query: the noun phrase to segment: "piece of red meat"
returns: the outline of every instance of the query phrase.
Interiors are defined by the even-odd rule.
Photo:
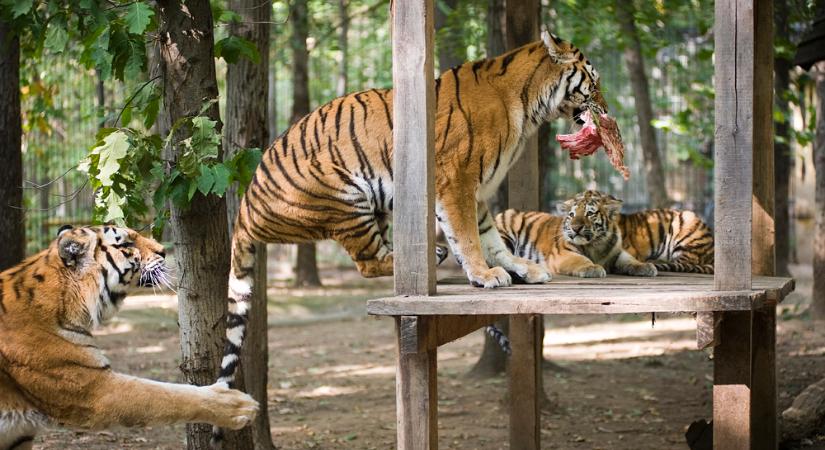
[[[581,157],[590,155],[597,151],[599,147],[604,147],[612,164],[622,175],[625,180],[629,179],[629,171],[623,163],[624,147],[616,120],[606,114],[600,114],[599,119],[599,124],[594,123],[589,109],[583,113],[581,117],[585,123],[578,132],[571,134],[560,134],[555,137],[562,148],[569,151],[571,159],[575,160]]]

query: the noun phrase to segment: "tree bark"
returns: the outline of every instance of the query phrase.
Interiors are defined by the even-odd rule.
[[[261,60],[257,64],[243,57],[236,64],[229,64],[227,69],[226,122],[224,133],[224,151],[228,160],[238,151],[250,148],[264,149],[269,141],[267,113],[269,50],[271,9],[268,4],[261,8],[260,0],[230,0],[229,8],[241,16],[241,21],[231,23],[229,31],[231,35],[242,37],[256,45]],[[245,390],[262,406],[251,428],[243,429],[240,433],[251,432],[256,450],[269,450],[275,448],[272,442],[267,406],[268,353],[267,318],[267,256],[265,244],[256,244],[254,286],[251,303],[252,312],[249,317],[245,341],[245,348],[241,358],[241,366]],[[226,194],[230,237],[241,200],[234,186]]]
[[[25,257],[25,236],[24,217],[22,207],[22,175],[23,169],[21,147],[21,113],[19,67],[20,51],[19,40],[11,26],[0,19],[0,158],[3,162],[4,172],[0,180],[0,242],[3,242],[3,250],[0,254],[0,272],[17,264]]]
[[[478,360],[468,374],[469,377],[480,378],[490,378],[503,373],[506,369],[507,356],[502,349],[498,342],[485,332],[484,344],[482,353]],[[504,335],[509,335],[509,321],[506,317],[503,319],[495,322],[495,326],[501,330]]]
[[[816,176],[815,183],[815,206],[814,210],[815,218],[813,267],[813,285],[812,308],[814,318],[825,321],[825,61],[819,61],[812,72],[816,82],[816,133],[814,149],[814,160]]]
[[[308,77],[308,61],[309,57],[306,43],[308,35],[308,9],[307,0],[296,0],[293,5],[291,16],[293,27],[293,32],[290,43],[293,54],[293,102],[290,123],[294,124],[310,112],[310,107]],[[298,244],[295,273],[295,286],[320,286],[321,284],[317,266],[316,247],[314,243]]]
[[[349,25],[348,4],[349,0],[338,0],[339,9],[340,27],[341,27],[338,39],[339,47],[341,54],[341,62],[339,66],[339,72],[336,87],[336,95],[341,96],[346,94],[348,90],[348,39]]]
[[[774,60],[774,100],[776,109],[783,114],[784,120],[775,122],[774,164],[775,182],[775,253],[776,275],[781,276],[789,276],[790,243],[792,238],[790,218],[789,199],[790,178],[793,165],[793,160],[791,156],[789,124],[790,116],[788,101],[784,95],[790,86],[790,72],[792,68],[792,61],[778,53]],[[790,40],[790,35],[788,15],[788,6],[786,0],[775,0],[774,12],[775,30],[775,37],[786,40]]]
[[[206,196],[196,193],[186,209],[171,205],[171,224],[178,278],[179,319],[182,357],[180,367],[186,381],[191,384],[204,385],[214,382],[222,355],[225,330],[226,297],[230,254],[225,199],[212,195]],[[176,0],[159,0],[160,34],[160,63],[163,76],[163,111],[171,124],[181,118],[197,116],[205,102],[218,97],[213,50],[213,21],[209,2],[205,0],[187,0],[185,6]],[[187,449],[210,449],[211,426],[203,424],[186,424]],[[181,126],[172,137],[170,152],[174,165],[183,149],[176,144],[191,135],[191,130]],[[204,114],[221,125],[217,101]],[[226,441],[227,448],[249,448],[249,444]]]
[[[655,135],[655,131],[652,125],[653,113],[640,39],[635,23],[633,1],[616,0],[616,17],[625,39],[625,45],[623,56],[629,75],[633,92],[642,149],[644,154],[646,178],[650,204],[654,208],[660,208],[669,206],[669,202],[664,179],[664,171]]]
[[[449,14],[454,11],[458,4],[458,0],[443,0],[435,2],[434,9],[435,9],[434,24],[436,36],[437,51],[439,64],[439,74],[455,66],[462,64],[466,59],[466,50],[462,43],[461,36],[461,30],[450,26],[448,22]]]

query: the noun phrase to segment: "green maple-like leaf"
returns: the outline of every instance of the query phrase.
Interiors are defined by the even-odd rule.
[[[99,158],[98,169],[99,173],[97,177],[102,186],[112,186],[113,182],[111,176],[120,169],[120,160],[125,157],[129,148],[128,137],[123,131],[116,131],[105,137],[103,144],[93,149],[92,153],[99,154]]]
[[[151,22],[151,17],[155,14],[151,7],[144,3],[139,1],[136,1],[130,5],[124,19],[129,33],[134,34],[142,34]]]

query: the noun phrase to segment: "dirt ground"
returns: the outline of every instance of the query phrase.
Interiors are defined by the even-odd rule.
[[[547,316],[544,355],[557,366],[544,370],[544,381],[550,401],[542,416],[542,442],[545,449],[648,449],[687,448],[683,433],[690,421],[711,416],[712,359],[709,353],[695,350],[695,321],[691,315],[659,316],[652,328],[649,315],[599,316]],[[324,272],[325,288],[296,290],[270,285],[269,332],[269,411],[274,441],[281,449],[391,449],[395,447],[394,327],[391,320],[365,317],[364,299],[390,293],[392,280],[366,281],[349,271]],[[481,351],[482,336],[480,331],[439,349],[439,432],[442,449],[507,449],[506,379],[502,376],[483,380],[466,377]],[[126,299],[127,306],[115,320],[96,334],[116,370],[164,381],[179,381],[179,345],[174,296],[145,293]],[[810,319],[807,310],[812,275],[809,267],[794,267],[798,290],[780,307],[777,344],[780,409],[786,408],[797,393],[825,375],[825,330]],[[83,432],[55,428],[37,439],[36,449],[105,449],[111,448],[170,449],[183,447],[183,426]],[[805,448],[825,448],[825,435],[800,444]]]

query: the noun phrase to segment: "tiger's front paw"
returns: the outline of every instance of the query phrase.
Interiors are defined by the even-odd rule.
[[[530,284],[535,284],[547,282],[551,280],[552,276],[545,266],[523,258],[514,258],[515,263],[509,271],[515,281]]]
[[[576,271],[573,275],[584,278],[602,278],[606,277],[606,271],[603,266],[597,264],[593,264],[593,265],[585,267]]]
[[[653,277],[657,276],[658,271],[653,263],[643,263],[639,264],[630,265],[627,270],[627,274],[631,276]]]
[[[511,277],[502,267],[494,267],[481,271],[468,273],[468,278],[472,285],[478,287],[491,288],[511,286],[512,282]]]
[[[214,384],[206,387],[212,395],[210,396],[213,403],[211,407],[213,413],[216,414],[216,422],[214,425],[235,430],[240,429],[250,424],[254,419],[258,413],[259,407],[258,403],[249,395],[238,390],[228,388],[221,384]]]

